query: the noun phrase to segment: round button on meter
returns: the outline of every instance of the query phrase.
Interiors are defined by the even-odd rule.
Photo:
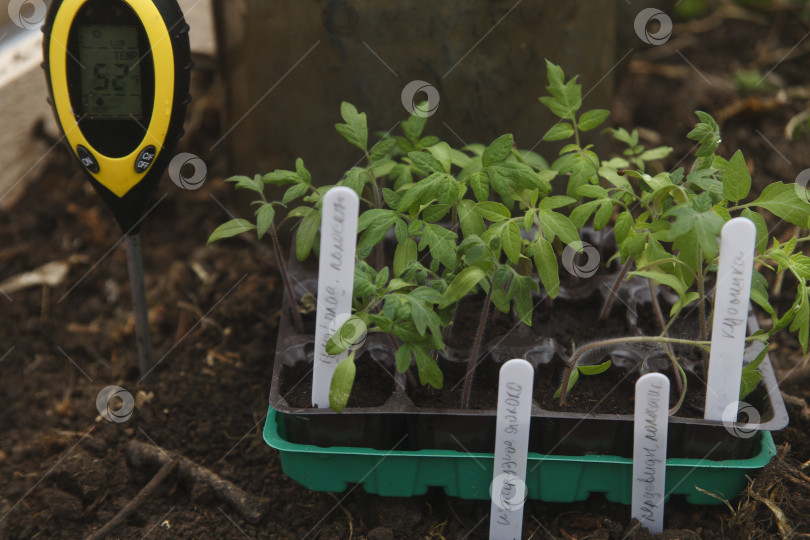
[[[156,152],[156,148],[151,145],[143,149],[139,155],[136,159],[135,164],[135,171],[140,174],[145,172],[151,165],[155,158]]]
[[[92,173],[96,174],[100,172],[100,168],[97,161],[90,151],[83,146],[79,144],[76,148],[76,153],[83,167]]]

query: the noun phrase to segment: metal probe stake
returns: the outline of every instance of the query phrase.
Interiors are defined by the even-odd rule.
[[[153,383],[153,357],[149,331],[148,312],[146,304],[145,289],[140,244],[140,238],[138,234],[126,235],[126,247],[128,270],[134,308],[136,341],[141,377],[140,382],[148,385]]]

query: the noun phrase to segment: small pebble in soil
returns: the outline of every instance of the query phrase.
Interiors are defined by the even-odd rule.
[[[367,536],[368,540],[393,540],[394,536],[393,532],[390,528],[382,527],[377,527],[369,532]]]

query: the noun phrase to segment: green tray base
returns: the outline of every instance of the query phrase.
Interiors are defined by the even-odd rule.
[[[279,451],[283,470],[286,475],[310,490],[336,492],[346,491],[348,484],[360,483],[367,493],[395,497],[407,497],[424,494],[431,487],[442,487],[447,495],[468,499],[488,500],[493,473],[493,453],[467,453],[449,450],[385,451],[366,448],[338,447],[327,448],[287,442],[281,433],[276,411],[270,407],[263,433],[266,443]],[[631,504],[632,482],[632,459],[605,455],[573,456],[544,455],[529,453],[526,484],[529,498],[562,503],[586,500],[591,493],[604,493],[607,500],[623,504]],[[759,454],[749,459],[718,461],[691,459],[667,459],[666,488],[668,495],[684,495],[688,503],[705,505],[722,503],[718,499],[698,491],[697,486],[729,501],[739,495],[747,484],[746,476],[764,467],[776,453],[771,433],[762,431]]]

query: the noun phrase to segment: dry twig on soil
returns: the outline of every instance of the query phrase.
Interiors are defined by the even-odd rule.
[[[143,489],[123,508],[108,522],[100,529],[88,536],[87,540],[100,540],[104,538],[109,534],[146,500],[159,485],[170,475],[177,465],[177,459],[167,461]]]
[[[178,465],[177,470],[181,477],[194,482],[203,482],[208,485],[219,498],[228,502],[247,520],[254,523],[260,521],[266,511],[269,504],[269,500],[251,495],[232,483],[222,478],[210,470],[198,464],[187,458],[153,445],[134,440],[127,443],[126,450],[127,458],[134,467],[146,462],[156,463],[162,465],[177,459]]]

